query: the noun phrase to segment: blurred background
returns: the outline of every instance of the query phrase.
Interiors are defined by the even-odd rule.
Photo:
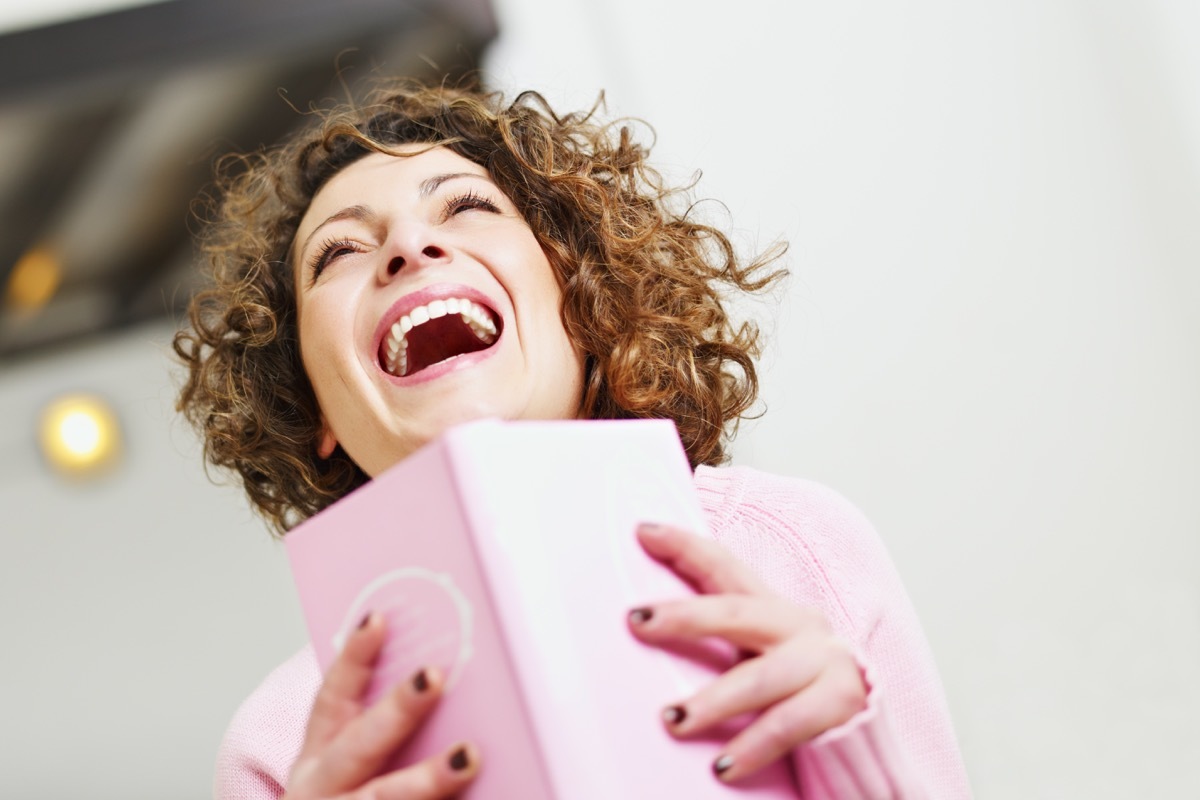
[[[1200,6],[1189,0],[835,3],[470,0],[162,0],[158,2],[49,1],[7,3],[0,12],[0,533],[0,797],[197,798],[209,796],[214,753],[229,716],[264,674],[306,640],[283,554],[235,486],[210,483],[195,438],[171,410],[179,379],[168,342],[196,281],[188,210],[220,154],[267,144],[375,72],[436,78],[475,69],[495,89],[539,88],[561,107],[589,106],[604,89],[610,116],[637,115],[655,126],[657,163],[681,179],[703,170],[697,192],[747,252],[787,238],[791,280],[774,298],[744,307],[768,331],[761,420],[742,426],[734,460],[830,483],[865,510],[879,529],[908,585],[940,665],[973,786],[979,798],[1200,797],[1200,359]]]

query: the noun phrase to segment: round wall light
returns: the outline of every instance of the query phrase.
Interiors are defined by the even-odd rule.
[[[39,433],[42,450],[49,463],[63,473],[79,476],[96,474],[109,468],[117,462],[121,449],[120,429],[115,415],[105,401],[92,395],[76,394],[59,398],[46,407],[42,415]]]

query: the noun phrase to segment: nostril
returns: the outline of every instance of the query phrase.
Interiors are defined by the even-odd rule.
[[[444,251],[440,248],[430,244],[423,249],[422,254],[428,258],[436,259],[444,256]]]
[[[394,276],[404,267],[404,258],[398,257],[391,260],[388,265],[388,272],[389,276]]]

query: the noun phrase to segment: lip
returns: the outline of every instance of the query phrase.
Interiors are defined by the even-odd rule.
[[[466,367],[492,355],[504,334],[504,316],[493,299],[479,290],[462,284],[434,284],[405,295],[392,304],[381,318],[372,337],[368,358],[388,381],[398,385],[410,385],[433,380],[450,372]],[[483,305],[501,320],[500,336],[494,344],[482,350],[458,356],[428,367],[413,375],[400,377],[386,372],[379,363],[378,355],[384,338],[392,326],[403,316],[418,307],[439,299],[444,300],[452,297],[468,299]]]

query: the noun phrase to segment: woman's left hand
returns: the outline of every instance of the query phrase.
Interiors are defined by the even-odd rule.
[[[820,611],[800,607],[776,594],[717,543],[671,527],[646,524],[636,531],[643,548],[698,590],[698,596],[633,609],[629,615],[629,628],[639,640],[654,645],[695,642],[707,637],[721,637],[747,655],[691,698],[685,698],[663,710],[664,723],[673,736],[689,737],[746,712],[762,712],[732,739],[713,763],[713,771],[722,781],[735,781],[753,773],[816,736],[849,720],[866,705],[866,688],[860,669],[848,645],[836,637]]]

